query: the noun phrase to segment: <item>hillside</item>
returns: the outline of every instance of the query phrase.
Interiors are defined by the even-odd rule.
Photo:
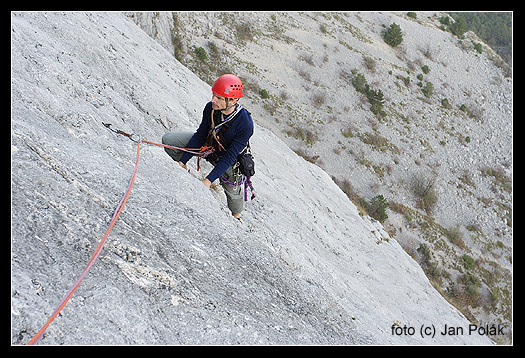
[[[433,284],[471,319],[483,322],[502,322],[510,326],[512,319],[512,127],[513,114],[511,69],[471,31],[459,38],[447,30],[455,21],[445,13],[434,12],[400,13],[378,12],[257,12],[234,13],[184,12],[180,13],[133,13],[127,14],[178,59],[208,83],[224,71],[238,73],[247,85],[249,95],[245,99],[260,124],[269,129],[295,151],[327,172],[360,208],[365,209],[372,199],[381,195],[389,204],[384,227],[422,267]],[[396,48],[386,44],[382,35],[394,23],[399,24],[404,40]],[[373,92],[383,94],[382,107],[374,109],[364,89],[366,83]],[[448,27],[443,24],[443,18],[449,18]]]
[[[486,335],[468,333],[470,322],[435,290],[417,263],[374,220],[362,215],[326,172],[298,156],[270,131],[257,124],[251,145],[257,161],[257,173],[253,180],[258,197],[248,204],[243,225],[230,217],[222,191],[206,189],[196,178],[179,167],[159,148],[142,144],[137,177],[130,197],[101,255],[63,311],[48,328],[40,345],[137,344],[167,345],[178,344],[493,344]],[[11,344],[25,344],[40,329],[87,263],[107,227],[111,215],[127,185],[134,165],[137,144],[102,127],[101,122],[109,122],[121,129],[157,142],[167,130],[192,130],[198,125],[203,107],[210,98],[210,86],[173,58],[171,54],[121,13],[11,13],[11,110],[12,210],[11,239]],[[464,329],[463,334],[419,337],[420,327],[431,325],[440,331],[446,326]],[[392,334],[395,330],[411,327],[419,334]]]

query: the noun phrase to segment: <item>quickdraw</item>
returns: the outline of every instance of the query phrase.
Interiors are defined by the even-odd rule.
[[[200,159],[205,158],[209,155],[214,152],[213,146],[206,145],[199,148],[184,148],[167,145],[153,142],[143,139],[139,135],[139,139],[134,139],[135,134],[130,134],[118,129],[111,128],[111,124],[102,122],[104,126],[113,132],[127,137],[131,140],[138,143],[139,142],[145,143],[162,147],[170,149],[173,149],[187,152],[198,156],[197,163],[197,170],[200,171]]]
[[[118,129],[115,129],[111,128],[111,125],[113,124],[101,122],[104,126],[115,133],[123,135],[127,137],[131,140],[135,142],[137,142],[139,141],[132,138],[134,134],[129,134]]]

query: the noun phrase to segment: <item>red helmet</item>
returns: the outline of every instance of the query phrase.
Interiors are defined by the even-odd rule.
[[[217,79],[212,88],[213,93],[221,97],[228,98],[241,98],[243,95],[243,86],[241,80],[236,76],[232,74],[224,74]]]

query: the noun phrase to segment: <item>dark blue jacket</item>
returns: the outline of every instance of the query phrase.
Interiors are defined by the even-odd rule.
[[[246,109],[242,108],[236,116],[230,121],[229,126],[222,134],[221,144],[225,147],[226,151],[221,152],[222,157],[216,164],[213,170],[208,174],[207,179],[211,182],[222,176],[229,167],[234,164],[239,154],[245,147],[253,133],[254,127],[251,115]],[[203,111],[203,117],[200,125],[186,146],[188,148],[199,148],[205,144],[211,127],[211,121],[212,103],[208,102]],[[220,111],[215,111],[214,116],[214,120],[215,126],[219,125],[222,117]],[[186,164],[193,154],[185,152],[181,158],[182,163]]]

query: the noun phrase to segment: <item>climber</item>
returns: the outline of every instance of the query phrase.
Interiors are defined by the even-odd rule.
[[[243,195],[240,183],[244,177],[236,164],[239,154],[247,149],[249,140],[253,133],[254,127],[251,114],[237,102],[243,95],[243,86],[241,81],[236,75],[226,74],[219,77],[212,87],[212,100],[205,105],[201,122],[196,132],[168,132],[162,138],[162,143],[171,146],[187,148],[199,148],[206,144],[214,146],[214,152],[205,159],[213,164],[214,168],[202,182],[208,189],[217,178],[224,189],[227,199],[227,204],[234,218],[240,219],[244,204]],[[173,149],[165,148],[166,153],[182,167],[188,171],[186,164],[194,154]]]

